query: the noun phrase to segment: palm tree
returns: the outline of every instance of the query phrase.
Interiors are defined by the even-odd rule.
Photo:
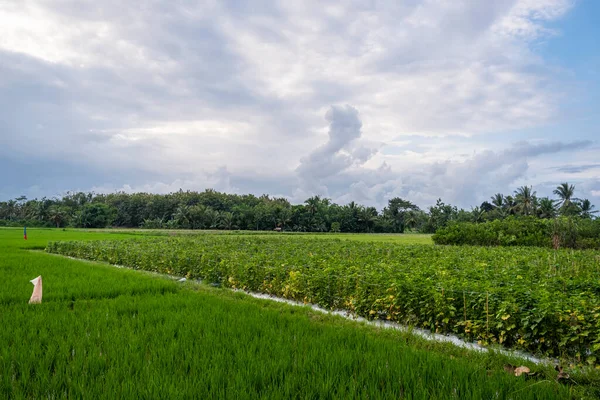
[[[566,182],[559,185],[553,192],[553,193],[559,197],[560,209],[562,213],[567,213],[572,207],[573,201],[575,200],[574,196],[575,186],[567,184]]]
[[[473,207],[471,211],[472,219],[473,222],[478,223],[483,222],[484,216],[484,210],[483,210],[479,207],[475,206],[477,207]]]
[[[419,214],[418,216],[419,211],[411,210],[409,210],[406,214],[404,218],[404,222],[405,226],[412,230],[417,226],[419,218]]]
[[[56,227],[59,228],[62,222],[67,218],[67,214],[65,209],[56,205],[51,205],[48,210],[48,214],[49,220],[56,224]]]
[[[10,220],[16,219],[16,217],[18,210],[18,203],[14,200],[10,200],[6,203],[6,207],[7,219]]]
[[[206,221],[206,225],[209,229],[213,229],[218,228],[219,222],[219,212],[209,207],[208,206],[205,213]]]
[[[598,210],[594,210],[595,206],[591,204],[591,202],[587,199],[585,199],[580,202],[579,206],[580,216],[583,218],[592,218],[593,214],[598,213]]]
[[[505,208],[505,199],[504,195],[500,193],[497,193],[490,198],[490,204],[493,209],[489,212],[493,213],[494,218],[497,217],[502,219],[506,217],[508,213]]]
[[[544,197],[539,200],[538,217],[545,219],[555,218],[557,214],[557,208],[556,201],[551,199],[547,197]]]
[[[252,207],[247,204],[241,204],[233,207],[233,211],[235,220],[235,224],[241,229],[252,229],[253,224],[254,220],[254,216],[255,212],[254,207]]]
[[[190,222],[190,207],[186,205],[180,205],[176,210],[173,216],[174,221],[175,220],[179,227],[184,228],[189,228]]]
[[[536,192],[532,191],[532,187],[522,186],[515,191],[515,201],[516,205],[524,215],[530,215],[530,214],[535,206],[536,200],[535,201]]]
[[[515,200],[512,196],[508,195],[508,196],[504,197],[504,202],[502,207],[502,211],[503,209],[505,215],[513,215],[517,212],[518,206]]]
[[[347,207],[354,220],[358,219],[357,215],[359,212],[359,208],[357,204],[354,201],[350,201],[352,202],[348,203]]]
[[[276,210],[276,222],[277,226],[283,229],[291,222],[292,216],[292,212],[290,208],[284,207],[278,207]]]
[[[193,206],[183,206],[188,208],[186,213],[185,210],[181,220],[185,221],[185,218],[187,218],[188,224],[188,228],[193,229],[203,229],[205,220],[205,215],[207,207],[201,204],[197,204]]]
[[[377,218],[377,210],[373,207],[361,207],[358,211],[358,222],[363,224],[367,232],[371,232],[373,225]]]
[[[504,196],[500,193],[498,193],[491,197],[491,204],[497,209],[499,209],[503,207],[504,203]]]
[[[310,214],[313,216],[317,213],[321,201],[320,196],[316,195],[306,200],[305,203]]]
[[[309,222],[309,229],[316,231],[326,231],[326,228],[328,216],[327,211],[330,204],[330,199],[326,198],[322,198],[317,195],[305,200],[306,208],[310,215]]]
[[[47,216],[47,205],[44,198],[40,201],[35,201],[32,206],[32,208],[30,212],[30,217],[40,221],[44,220]]]
[[[231,230],[235,228],[233,214],[230,212],[222,212],[220,213],[219,214],[219,221],[218,226],[222,229]]]

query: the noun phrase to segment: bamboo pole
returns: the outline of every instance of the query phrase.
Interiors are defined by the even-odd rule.
[[[489,294],[490,293],[486,292],[486,318],[487,316],[486,329],[489,336]]]
[[[466,293],[467,292],[463,291],[464,308],[464,314],[465,328],[466,326],[467,317],[466,312],[467,312],[466,307],[467,306],[466,301]]]

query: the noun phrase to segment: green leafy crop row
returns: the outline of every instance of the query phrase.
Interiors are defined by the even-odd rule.
[[[532,217],[524,217],[516,218],[512,217],[502,220],[498,220],[482,223],[461,222],[452,224],[437,231],[432,237],[435,244],[450,245],[515,246],[533,246],[559,248],[600,249],[600,220],[596,220],[576,218],[540,219]]]
[[[123,241],[53,242],[48,244],[47,251],[74,257],[108,262],[140,269],[204,280],[227,287],[261,292],[336,309],[344,309],[365,317],[385,319],[445,333],[455,333],[486,344],[494,343],[543,355],[575,358],[593,365],[600,350],[600,253],[588,250],[554,250],[532,247],[491,248],[475,247],[447,247],[420,245],[401,246],[385,243],[364,243],[301,237],[200,235],[195,237],[179,237],[136,239]]]

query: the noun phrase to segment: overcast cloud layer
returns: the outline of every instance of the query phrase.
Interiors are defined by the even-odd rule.
[[[439,199],[465,207],[476,205],[496,192],[510,193],[519,185],[532,184],[539,194],[550,194],[553,187],[565,180],[577,184],[579,197],[589,196],[593,203],[600,204],[598,145],[593,137],[575,132],[563,136],[552,127],[565,121],[565,101],[581,94],[581,87],[573,91],[573,74],[542,56],[536,49],[562,33],[552,27],[579,5],[573,0],[459,0],[361,1],[191,1],[157,0],[143,3],[114,0],[0,0],[0,200],[20,195],[51,196],[70,190],[171,192],[179,189],[202,190],[209,187],[223,191],[284,196],[297,203],[316,193],[342,203],[352,201],[382,207],[390,197],[401,196],[426,207]]]

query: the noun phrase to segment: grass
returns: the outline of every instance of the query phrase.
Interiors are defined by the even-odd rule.
[[[411,233],[401,234],[356,234],[334,233],[330,233],[326,234],[307,234],[302,236],[321,239],[338,239],[365,242],[387,242],[406,245],[411,244],[418,244],[433,245],[432,235],[426,234],[415,234]]]
[[[201,235],[205,234],[212,235],[216,234],[231,235],[271,236],[275,235],[280,236],[297,236],[309,238],[326,239],[337,239],[364,242],[390,242],[400,244],[428,244],[433,245],[432,234],[407,233],[401,234],[379,233],[318,233],[288,232],[278,233],[270,231],[237,231],[215,230],[190,230],[178,229],[174,230],[158,229],[130,229],[116,228],[113,229],[66,230],[73,232],[82,232],[105,233],[150,236],[158,236],[175,235],[179,236],[190,235]]]
[[[577,376],[579,385],[564,385],[555,382],[549,368],[537,367],[543,377],[538,379],[515,378],[502,370],[505,362],[518,362],[498,354],[475,353],[448,345],[428,342],[400,332],[386,331],[300,308],[253,299],[246,295],[189,283],[180,285],[168,279],[100,264],[67,259],[28,250],[42,248],[48,240],[72,240],[120,239],[132,236],[126,234],[30,229],[28,242],[23,241],[19,230],[1,229],[0,234],[0,279],[1,283],[0,325],[0,398],[276,398],[344,398],[479,399],[488,398],[541,399],[593,397],[598,394],[595,387]],[[32,288],[28,281],[41,273],[44,278],[44,302],[40,305],[26,305]]]
[[[342,240],[324,240],[305,235],[296,236],[266,235],[190,235],[181,237],[158,237],[126,240],[51,242],[46,251],[73,257],[113,263],[138,269],[197,279],[224,286],[265,293],[335,309],[345,309],[363,317],[385,319],[442,333],[455,333],[486,344],[499,344],[545,356],[558,357],[577,363],[596,364],[599,354],[600,326],[596,322],[600,307],[599,293],[600,253],[591,251],[554,250],[541,248],[491,248],[460,246],[400,245],[393,243],[370,243]]]

